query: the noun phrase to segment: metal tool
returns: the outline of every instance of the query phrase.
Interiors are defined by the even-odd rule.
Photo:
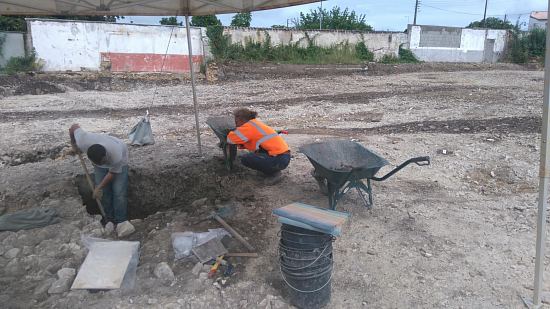
[[[311,162],[315,170],[313,175],[317,181],[322,192],[328,195],[330,208],[334,210],[339,199],[352,188],[356,189],[363,200],[366,207],[369,208],[373,205],[372,194],[371,180],[378,181],[384,181],[409,164],[414,163],[420,166],[430,165],[430,157],[426,156],[411,158],[395,168],[382,177],[376,177],[375,174],[384,166],[390,163],[380,156],[364,147],[360,144],[355,142],[344,140],[335,140],[325,142],[309,144],[301,147],[300,150]],[[361,180],[366,179],[366,184]]]
[[[234,211],[233,207],[228,206],[224,206],[220,208],[216,213],[219,217],[224,218],[231,217],[229,216],[233,215]],[[197,221],[194,222],[190,225],[194,225],[213,219],[212,214],[211,214],[207,216],[207,217]]]

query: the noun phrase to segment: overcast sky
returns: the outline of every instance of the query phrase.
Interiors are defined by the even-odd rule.
[[[384,1],[374,0],[331,0],[322,2],[323,8],[329,9],[335,6],[352,9],[357,13],[366,15],[366,22],[373,26],[376,31],[388,30],[403,31],[407,25],[413,21],[415,0],[388,0]],[[482,20],[485,0],[464,0],[460,1],[446,0],[422,0],[417,18],[417,24],[449,26],[467,26],[471,21]],[[530,11],[547,11],[547,0],[488,0],[487,15],[503,18],[506,13],[507,18],[515,23],[518,18],[523,22],[527,22]],[[252,27],[270,27],[274,25],[286,25],[287,21],[291,24],[291,19],[298,17],[300,12],[307,12],[319,6],[319,3],[310,4],[280,9],[256,12],[252,13]],[[161,17],[145,17],[136,16],[125,18],[122,22],[129,23],[158,24]],[[229,25],[233,14],[217,15],[224,25]]]

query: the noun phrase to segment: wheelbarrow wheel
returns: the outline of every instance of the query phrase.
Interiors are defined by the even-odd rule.
[[[328,183],[327,179],[321,176],[317,175],[316,174],[314,170],[311,173],[311,174],[315,179],[318,185],[320,190],[323,195],[328,196],[329,192],[328,187]]]

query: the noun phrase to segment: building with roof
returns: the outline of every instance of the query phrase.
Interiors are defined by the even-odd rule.
[[[546,29],[547,23],[547,18],[548,12],[546,11],[532,11],[530,15],[529,24],[528,29],[531,30],[536,28],[545,29]]]

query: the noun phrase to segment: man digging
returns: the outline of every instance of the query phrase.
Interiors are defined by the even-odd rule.
[[[93,198],[101,200],[106,216],[102,218],[101,222],[108,235],[116,229],[118,237],[124,237],[129,235],[136,230],[127,218],[127,201],[128,179],[128,150],[126,144],[120,139],[104,134],[93,133],[84,131],[78,124],[73,124],[69,130],[71,142],[75,146],[76,150],[87,154],[94,167],[94,175],[95,189],[93,193]]]

